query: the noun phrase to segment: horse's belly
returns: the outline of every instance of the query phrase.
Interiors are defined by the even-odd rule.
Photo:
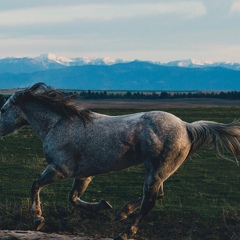
[[[88,151],[83,155],[82,156],[79,162],[79,168],[78,170],[80,175],[88,176],[92,176],[96,175],[113,171],[121,170],[129,167],[135,165],[142,163],[142,159],[138,155],[137,149],[131,148],[127,150],[126,149],[119,152],[114,151],[114,149],[97,149],[94,151]]]

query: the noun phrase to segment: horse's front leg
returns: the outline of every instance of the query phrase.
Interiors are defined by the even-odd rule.
[[[92,179],[92,177],[86,177],[88,178],[77,179],[79,178],[74,179],[74,183],[73,184],[72,189],[69,195],[69,199],[72,204],[76,206],[78,206],[86,210],[91,211],[96,211],[108,209],[112,209],[112,207],[108,202],[104,200],[100,200],[99,202],[86,202],[82,200],[80,198],[87,188]]]
[[[59,170],[61,169],[56,169],[56,166],[52,164],[49,164],[40,177],[35,180],[32,185],[31,190],[32,207],[31,208],[32,211],[34,216],[34,226],[36,230],[40,230],[44,224],[44,217],[42,217],[42,213],[41,206],[40,197],[39,195],[42,188],[46,185],[55,182],[64,178],[65,178],[64,174]]]

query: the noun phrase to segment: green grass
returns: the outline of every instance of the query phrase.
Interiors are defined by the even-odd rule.
[[[240,200],[240,191],[239,187],[240,179],[240,168],[234,163],[217,158],[213,150],[203,149],[198,154],[187,160],[175,174],[165,182],[164,187],[165,196],[157,205],[142,225],[136,239],[195,239],[240,239]],[[41,195],[43,213],[46,219],[46,224],[43,230],[47,232],[62,232],[77,233],[84,232],[90,236],[114,236],[125,228],[131,219],[118,223],[113,222],[114,214],[127,202],[141,196],[143,183],[145,174],[143,165],[123,171],[97,176],[90,185],[83,197],[85,201],[97,201],[104,198],[113,205],[114,209],[106,212],[96,213],[89,213],[72,207],[68,202],[68,194],[71,188],[72,180],[67,180],[47,186],[42,190]],[[46,166],[40,141],[34,133],[28,128],[24,128],[0,141],[0,229],[33,229],[32,217],[28,210],[30,206],[30,188],[33,180],[39,176]],[[227,123],[232,121],[240,116],[240,108],[194,108],[184,109],[180,108],[172,109],[165,110],[172,113],[189,122],[204,119]],[[103,110],[99,109],[95,111],[113,115],[125,114],[144,110],[126,110],[113,109]]]

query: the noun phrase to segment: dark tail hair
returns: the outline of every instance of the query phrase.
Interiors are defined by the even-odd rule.
[[[187,123],[187,130],[189,134],[192,143],[189,155],[197,151],[201,146],[206,145],[211,146],[209,147],[214,147],[218,156],[225,159],[229,159],[224,155],[224,149],[231,153],[234,157],[238,165],[238,159],[236,158],[240,157],[240,120],[237,120],[229,124],[226,124],[209,121],[198,121],[191,123]]]

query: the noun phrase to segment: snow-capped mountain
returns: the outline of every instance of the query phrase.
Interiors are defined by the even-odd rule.
[[[160,63],[161,65],[168,66],[173,66],[191,68],[196,68],[213,67],[219,67],[231,69],[236,70],[240,70],[240,65],[239,63],[227,62],[217,62],[205,61],[201,61],[193,59],[188,59],[184,60],[179,60],[173,61],[166,63]]]
[[[124,62],[120,59],[113,59],[109,57],[101,58],[92,57],[88,57],[70,58],[62,56],[57,56],[51,53],[43,54],[39,56],[32,58],[27,57],[19,58],[8,58],[0,59],[0,73],[12,73],[16,74],[21,73],[27,73],[46,70],[52,69],[56,69],[66,67],[72,66],[95,65],[109,65]]]
[[[240,90],[240,71],[233,70],[228,68],[215,67],[197,68],[192,68],[171,66],[165,66],[158,64],[148,63],[150,62],[133,61],[133,62],[108,65],[89,65],[62,67],[62,68],[46,70],[28,73],[13,74],[11,73],[0,73],[0,88],[4,89],[28,87],[37,82],[43,82],[51,86],[62,89],[102,90],[147,91],[189,91],[206,90],[211,91]]]
[[[48,53],[32,58],[27,57],[19,58],[10,58],[0,59],[0,73],[11,73],[15,74],[22,73],[29,73],[33,72],[53,69],[57,69],[65,67],[73,66],[94,65],[112,65],[118,63],[126,63],[128,62],[121,59],[115,59],[108,57],[102,58],[92,57],[88,57],[70,58],[63,56],[58,56],[52,53]],[[200,61],[192,59],[188,59],[186,60],[180,60],[172,61],[167,63],[144,61],[151,63],[163,66],[173,67],[196,68],[215,67],[219,67],[226,68],[234,70],[240,70],[240,63],[224,62],[220,62]]]
[[[103,65],[107,64],[107,65],[123,62],[123,60],[119,59],[115,59],[108,57],[103,58],[89,57],[69,58],[62,56],[56,56],[55,54],[49,53],[47,54],[43,54],[38,57],[31,59],[34,61],[39,62],[37,61],[44,63],[47,67],[49,62],[52,63],[57,63],[66,66],[78,66],[90,64],[95,65]]]
[[[55,63],[68,66],[70,64],[73,62],[74,62],[74,60],[66,57],[60,56],[56,56],[55,54],[49,53],[47,54],[43,54],[35,58],[31,59],[33,62],[40,63],[44,64],[47,68],[50,62],[51,63]]]
[[[162,65],[169,66],[188,67],[197,67],[212,66],[210,65],[214,63],[213,62],[205,61],[201,61],[193,59],[188,59],[184,60],[180,60],[172,61],[167,63],[163,63]]]
[[[80,57],[82,58],[69,58],[52,54],[43,54],[34,58],[24,57],[26,58],[10,58],[0,59],[0,88],[10,88],[27,87],[37,82],[44,82],[48,85],[63,89],[106,90],[136,90],[143,91],[147,90],[176,91],[209,90],[240,90],[240,63],[198,61],[190,59],[186,60],[174,61],[166,63],[161,63],[146,61],[137,61],[125,62],[120,59]]]

